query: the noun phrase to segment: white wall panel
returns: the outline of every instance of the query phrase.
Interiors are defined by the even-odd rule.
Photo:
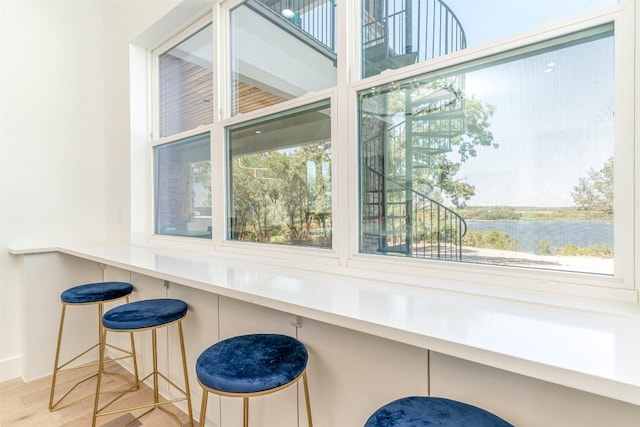
[[[310,353],[308,373],[311,403],[315,426],[362,426],[371,414],[379,407],[388,402],[407,395],[426,395],[428,390],[428,367],[426,350],[342,328],[303,318],[298,335],[308,348]],[[303,418],[299,425],[306,426]]]
[[[171,283],[169,290],[169,297],[184,300],[188,305],[188,313],[183,322],[183,329],[186,351],[188,374],[188,378],[190,385],[194,416],[198,420],[200,413],[202,390],[198,382],[195,370],[196,360],[203,350],[218,340],[218,295],[207,292],[201,291]],[[177,332],[177,328],[173,327],[169,331],[169,347],[168,351],[170,363],[169,368],[169,375],[176,384],[184,387],[180,348]],[[208,412],[210,416],[219,413],[218,399],[211,398]],[[178,405],[186,412],[187,408],[186,404]]]
[[[60,294],[66,289],[78,285],[102,280],[102,269],[95,263],[57,253],[43,253],[23,256],[24,268],[24,284],[23,288],[24,318],[23,377],[27,382],[44,376],[51,375],[54,362],[61,310]],[[68,307],[65,323],[62,345],[61,360],[65,360],[97,342],[98,317],[96,305]],[[97,356],[96,351],[78,362],[86,361]]]
[[[632,427],[637,425],[640,418],[640,407],[527,377],[437,353],[431,352],[431,394],[463,401],[481,407],[502,417],[519,427],[565,427],[569,426],[592,427]]]

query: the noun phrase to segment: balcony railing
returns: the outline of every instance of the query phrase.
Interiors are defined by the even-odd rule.
[[[362,15],[363,76],[370,76],[389,68],[396,68],[448,54],[466,48],[466,37],[462,26],[454,12],[442,0],[400,0],[394,1],[364,0]],[[324,49],[336,56],[336,0],[249,0],[246,4],[290,32],[307,41],[313,47],[320,51]]]
[[[418,0],[392,1],[364,0],[362,37],[364,77],[374,75],[385,69],[397,68],[448,54],[466,48],[466,36],[462,26],[454,12],[441,0]]]
[[[259,3],[265,6],[279,16],[308,35],[335,54],[336,50],[336,5],[335,0],[264,0],[260,1],[254,0],[247,3],[249,5]]]

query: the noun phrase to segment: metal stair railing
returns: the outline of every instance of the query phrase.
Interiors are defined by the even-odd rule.
[[[362,176],[364,189],[374,188],[363,196],[362,211],[362,235],[378,236],[378,252],[395,253],[420,258],[442,259],[460,261],[462,257],[462,241],[467,231],[466,221],[453,210],[417,191],[365,165],[365,170]]]
[[[297,28],[330,51],[335,55],[336,49],[336,0],[250,0],[246,4],[259,12],[262,8],[262,6],[271,10],[284,21],[288,21],[292,26]]]
[[[362,44],[366,76],[371,75],[388,68],[396,68],[434,58],[466,48],[466,35],[458,18],[443,0],[413,0],[397,1],[363,0]],[[250,0],[245,4],[298,37],[320,52],[328,56],[336,54],[336,0]]]
[[[370,76],[389,68],[397,68],[448,54],[466,48],[466,36],[461,23],[455,14],[443,0],[420,0],[390,1],[364,0],[364,8],[362,34],[364,76]]]

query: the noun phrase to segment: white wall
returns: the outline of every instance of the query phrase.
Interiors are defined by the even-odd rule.
[[[20,375],[23,317],[21,294],[21,264],[18,256],[8,254],[8,248],[49,246],[68,241],[128,240],[129,220],[129,42],[178,3],[178,0],[1,0],[0,9],[0,203],[0,380]]]
[[[130,186],[131,171],[130,144],[131,133],[130,114],[130,52],[131,42],[177,5],[181,0],[102,0],[103,6],[104,101],[105,139],[104,155],[107,176],[105,193],[106,213],[106,240],[111,241],[129,241],[130,231],[131,195]]]
[[[104,235],[104,159],[102,154],[104,141],[103,64],[101,47],[102,9],[100,2],[86,1],[33,1],[3,0],[1,21],[2,89],[0,96],[2,107],[2,122],[0,139],[2,154],[0,169],[2,180],[0,263],[0,374],[3,378],[16,373],[3,371],[6,366],[13,370],[20,355],[21,337],[20,273],[18,260],[7,254],[7,246],[39,245],[78,239],[101,239]]]

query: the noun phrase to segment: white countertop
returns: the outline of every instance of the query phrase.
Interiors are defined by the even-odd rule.
[[[337,274],[316,272],[279,266],[271,266],[218,255],[194,255],[182,251],[122,245],[118,246],[68,246],[57,248],[60,252],[180,284],[382,337],[551,382],[640,405],[640,309],[617,313],[598,312],[459,293]]]

